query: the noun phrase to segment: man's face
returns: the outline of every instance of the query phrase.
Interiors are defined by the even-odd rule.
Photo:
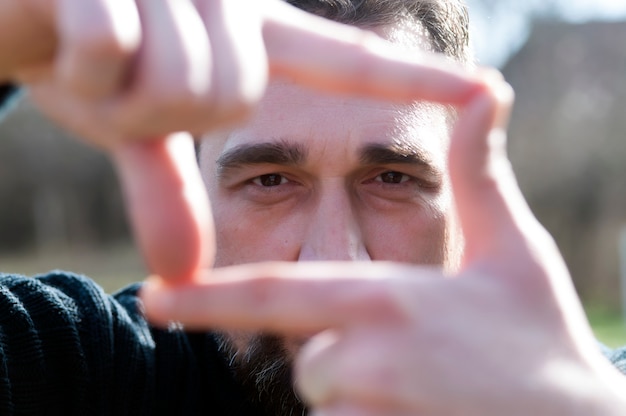
[[[412,108],[400,108],[388,103],[352,98],[324,96],[285,82],[271,84],[256,116],[248,125],[222,138],[204,141],[201,154],[201,167],[213,206],[217,235],[216,266],[222,266],[270,260],[295,261],[335,260],[383,260],[425,264],[452,264],[455,260],[452,200],[446,168],[448,129],[444,109],[430,105],[417,105]]]
[[[437,265],[452,268],[458,264],[462,242],[456,223],[446,163],[449,138],[449,119],[444,107],[427,104],[400,107],[390,103],[351,97],[335,97],[307,90],[287,81],[272,83],[255,115],[249,123],[227,135],[210,137],[203,141],[200,156],[201,170],[212,202],[217,238],[216,267],[263,261],[312,261],[325,260],[370,261],[380,260]],[[247,377],[254,377],[253,373],[267,373],[273,359],[288,362],[298,348],[300,340],[268,338],[256,334],[228,333],[225,340]],[[388,38],[403,43],[406,38],[410,49],[423,44],[419,34],[403,25],[381,32]],[[290,390],[290,381],[269,381],[283,384]]]

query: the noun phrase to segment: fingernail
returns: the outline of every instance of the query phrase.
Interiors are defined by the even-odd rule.
[[[140,298],[142,299],[145,316],[153,323],[159,325],[167,325],[171,317],[175,300],[172,294],[163,283],[160,277],[149,277],[144,283],[140,291]]]

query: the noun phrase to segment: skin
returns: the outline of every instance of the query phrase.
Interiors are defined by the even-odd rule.
[[[416,94],[450,103],[462,101],[481,86],[479,80],[436,57],[429,57],[426,61],[389,52],[388,45],[375,36],[307,14],[278,1],[255,2],[216,0],[149,1],[145,0],[1,0],[0,5],[0,81],[18,82],[28,87],[32,98],[44,113],[85,141],[108,151],[116,165],[126,196],[128,210],[138,244],[151,271],[173,282],[192,282],[199,272],[212,265],[214,249],[210,210],[195,160],[191,133],[212,131],[245,119],[262,96],[270,76],[291,76],[300,84],[337,93],[358,93],[409,101]],[[428,81],[407,89],[414,79]],[[244,7],[249,13],[238,13]]]
[[[152,280],[144,289],[144,300],[152,321],[166,323],[169,318],[185,323],[188,328],[271,332],[306,340],[296,354],[294,378],[298,392],[316,415],[563,415],[620,415],[624,408],[624,378],[601,356],[556,246],[525,204],[506,156],[504,134],[513,98],[512,91],[496,75],[485,79],[488,89],[478,94],[465,106],[453,131],[448,153],[450,181],[466,246],[459,269],[451,273],[443,267],[421,266],[391,262],[336,262],[294,263],[276,262],[220,268],[207,273],[204,282],[174,287]],[[242,347],[249,338],[235,339]]]
[[[389,102],[348,97],[336,97],[303,88],[285,80],[271,83],[251,120],[245,126],[227,134],[209,135],[203,140],[199,157],[201,172],[212,204],[216,236],[215,267],[221,267],[265,261],[392,261],[417,264],[434,264],[451,271],[459,265],[463,239],[456,220],[446,158],[449,142],[448,115],[443,107],[424,103],[407,106],[399,106]],[[271,385],[280,385],[282,402],[298,404],[290,383],[282,374],[291,364],[307,337],[293,336],[275,338],[244,331],[228,331],[224,336],[227,351],[240,368],[238,375],[244,384],[254,384],[254,391],[276,390]],[[429,41],[420,25],[402,23],[374,31],[412,52],[430,50]],[[269,408],[272,414],[292,413],[282,405]],[[265,368],[249,368],[248,362],[266,363]],[[266,375],[262,378],[252,376],[259,373]],[[279,353],[273,346],[279,342]],[[272,403],[272,397],[263,400]]]
[[[66,127],[113,154],[126,187],[132,220],[150,268],[162,276],[147,282],[142,293],[146,313],[155,325],[177,320],[190,328],[274,332],[286,337],[310,338],[296,356],[295,377],[300,394],[318,415],[589,415],[622,416],[626,411],[624,378],[600,355],[557,248],[525,204],[505,154],[507,119],[513,99],[510,87],[494,72],[468,73],[430,54],[415,57],[366,33],[298,13],[276,2],[263,2],[267,9],[242,15],[224,12],[242,5],[232,0],[225,1],[39,0],[1,0],[0,5],[0,79],[28,84],[41,108]],[[169,135],[177,130],[212,131],[240,117],[257,104],[268,76],[288,76],[295,82],[336,94],[354,93],[401,104],[420,99],[455,105],[461,111],[449,145],[448,162],[451,189],[466,243],[461,264],[453,274],[439,267],[383,262],[277,262],[209,269],[215,248],[210,235],[210,218],[188,134]],[[336,199],[342,180],[318,180]],[[348,233],[345,242],[368,235],[366,231]],[[348,253],[362,253],[359,244],[345,244]],[[99,71],[103,61],[119,70]],[[209,74],[218,74],[218,82],[208,82]],[[135,25],[126,25],[135,13]],[[348,207],[345,195],[338,200]]]
[[[293,407],[292,383],[283,376],[295,359],[298,389],[319,414],[397,414],[480,415],[486,410],[478,404],[486,397],[492,414],[559,414],[586,414],[596,412],[593,401],[574,404],[556,401],[583,386],[595,391],[584,379],[602,365],[592,347],[588,326],[570,328],[559,312],[557,293],[566,297],[571,316],[583,317],[555,248],[524,205],[501,146],[512,95],[496,77],[492,96],[477,98],[466,111],[474,112],[472,121],[463,117],[456,134],[476,133],[477,141],[465,152],[457,146],[449,157],[457,173],[457,192],[465,218],[465,231],[469,233],[468,248],[461,266],[463,238],[453,203],[454,197],[448,168],[450,125],[443,108],[431,105],[399,106],[388,102],[322,95],[285,81],[271,83],[251,122],[226,135],[210,135],[202,142],[200,167],[212,204],[216,230],[216,267],[223,267],[263,261],[303,262],[318,261],[358,262],[358,273],[343,266],[327,267],[325,273],[339,278],[323,287],[317,273],[289,290],[278,287],[301,277],[303,268],[282,274],[269,267],[268,276],[281,275],[286,281],[262,280],[245,292],[252,301],[223,293],[234,305],[248,304],[250,314],[268,309],[288,315],[264,316],[260,326],[270,325],[284,335],[278,338],[260,336],[256,330],[225,331],[225,341],[243,384],[252,384],[257,392],[269,389]],[[495,194],[512,221],[502,212],[487,218],[495,207],[478,200],[482,193],[495,206],[494,196],[483,190],[492,179],[502,186],[504,195]],[[404,24],[378,31],[398,41],[416,38],[416,30]],[[532,253],[523,248],[524,232],[531,232],[540,253],[548,253],[537,266]],[[553,268],[558,292],[542,279],[525,278],[526,270],[543,276]],[[531,404],[512,411],[508,398],[513,392],[524,395]],[[529,352],[557,350],[561,361],[546,366],[544,355]],[[365,263],[371,261],[383,283],[372,284]],[[465,171],[459,153],[466,160],[479,155],[472,175]],[[520,341],[511,322],[534,329]],[[364,159],[363,150],[374,147],[392,152]],[[184,321],[192,325],[215,318],[208,313],[192,319],[186,313]],[[518,377],[522,372],[542,372],[545,364],[546,374],[531,381]],[[318,327],[303,329],[303,315],[312,316]],[[270,407],[271,414],[291,414],[294,408]],[[486,163],[479,150],[486,137],[490,139]],[[398,163],[409,149],[413,163]],[[408,48],[428,44],[426,39],[403,45]],[[471,386],[457,376],[457,371],[473,379]],[[203,309],[198,298],[191,310],[198,313]],[[495,377],[490,368],[509,368]],[[252,319],[242,318],[235,326],[246,326]],[[266,363],[266,367],[249,367],[250,362]],[[351,283],[344,273],[360,277]],[[212,304],[213,295],[202,300]],[[475,190],[463,199],[464,191]]]
[[[462,238],[456,223],[445,157],[449,141],[449,132],[445,110],[431,105],[404,107],[381,101],[334,97],[313,92],[287,82],[278,82],[270,85],[253,119],[242,128],[222,137],[208,137],[203,142],[200,153],[200,166],[212,205],[216,230],[216,267],[221,267],[263,261],[388,261],[442,265],[450,270],[458,265]],[[240,375],[244,380],[261,371],[267,376],[256,383],[280,385],[289,403],[296,402],[290,383],[270,372],[290,367],[306,337],[296,336],[281,338],[282,353],[278,354],[271,347],[277,340],[251,332],[227,332],[230,353],[247,374]],[[250,370],[244,361],[267,362],[267,368]],[[282,407],[270,411],[279,415]],[[365,159],[364,152],[369,149],[369,158]],[[266,390],[257,385],[256,390]]]
[[[325,97],[290,84],[272,84],[255,117],[246,127],[228,135],[225,140],[205,140],[201,153],[201,169],[213,206],[217,238],[216,267],[270,260],[295,261],[333,260],[344,261],[367,260],[388,260],[422,264],[455,264],[455,246],[460,236],[454,226],[451,191],[446,166],[448,132],[444,111],[424,106],[414,110],[397,110],[392,104],[348,98]],[[301,160],[282,161],[262,149],[271,145],[284,155],[290,150],[301,153]],[[255,159],[251,160],[242,149],[251,149]],[[363,155],[369,148],[371,156],[365,161]]]

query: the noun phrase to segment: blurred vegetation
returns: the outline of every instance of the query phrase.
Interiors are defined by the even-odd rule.
[[[92,248],[68,250],[64,249],[36,253],[31,251],[17,253],[13,252],[0,253],[1,272],[19,274],[27,276],[33,276],[46,273],[54,269],[69,271],[87,276],[94,280],[108,293],[112,293],[134,282],[142,280],[148,275],[137,249],[129,243],[121,242],[114,245],[101,246],[97,250]]]
[[[622,315],[617,313],[602,306],[589,306],[586,310],[589,321],[598,340],[607,346],[613,348],[626,346],[626,322],[624,322]]]
[[[575,25],[552,22],[537,22],[527,45],[504,67],[503,72],[516,91],[516,104],[511,121],[509,151],[521,187],[536,215],[554,236],[567,262],[580,295],[587,304],[602,305],[611,310],[618,310],[620,303],[619,233],[626,224],[626,118],[624,112],[626,105],[626,52],[622,40],[626,38],[626,22],[610,23],[592,23]]]

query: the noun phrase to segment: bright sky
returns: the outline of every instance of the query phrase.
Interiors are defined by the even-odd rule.
[[[521,47],[528,37],[530,29],[528,23],[526,7],[530,2],[514,0],[509,0],[507,8],[502,7],[497,11],[486,14],[481,6],[480,0],[467,0],[472,21],[472,35],[474,48],[481,63],[491,65],[500,66],[505,63],[509,55]],[[593,20],[626,20],[626,0],[554,0],[558,5],[557,17],[563,20],[578,23]]]
[[[622,0],[561,0],[560,3],[562,4],[561,11],[562,15],[566,20],[579,22],[594,19],[622,20],[626,19],[626,1]]]

